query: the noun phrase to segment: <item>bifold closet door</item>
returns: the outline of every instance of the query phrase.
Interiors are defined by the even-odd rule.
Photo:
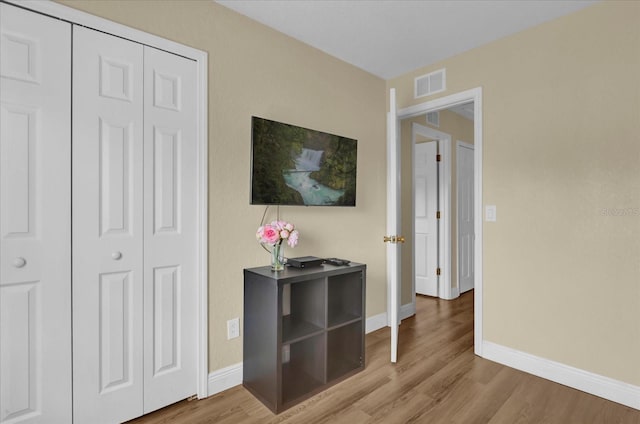
[[[196,233],[196,173],[197,169],[196,118],[196,64],[191,60],[149,47],[144,47],[145,108],[144,113],[144,302],[144,409],[146,413],[196,394],[197,334]]]
[[[143,46],[123,39],[75,25],[73,31],[73,145],[72,149],[73,175],[73,385],[74,423],[112,423],[124,421],[143,414]]]
[[[70,223],[71,73],[71,24],[2,3],[0,7],[0,222],[0,423],[67,424],[71,422],[71,257]]]
[[[196,394],[197,339],[196,228],[196,147],[195,61],[85,28],[74,27],[73,255],[74,353],[74,417],[77,423],[117,422],[127,420]]]

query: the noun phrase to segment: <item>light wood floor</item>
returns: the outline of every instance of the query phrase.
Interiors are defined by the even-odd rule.
[[[399,360],[396,365],[389,363],[389,329],[381,329],[366,336],[366,367],[364,371],[276,416],[244,389],[239,386],[203,400],[178,403],[134,421],[129,424],[192,423],[230,424],[321,423],[363,424],[368,423],[434,423],[469,424],[476,423],[617,424],[640,424],[640,411],[635,410],[477,357],[473,354],[473,292],[468,292],[453,302],[424,297],[417,298],[417,315],[402,322],[400,333]]]

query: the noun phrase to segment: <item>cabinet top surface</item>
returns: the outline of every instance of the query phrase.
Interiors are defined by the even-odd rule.
[[[291,279],[295,279],[300,277],[313,276],[321,277],[348,273],[362,271],[366,270],[366,266],[367,265],[353,262],[346,266],[336,266],[325,264],[319,266],[306,268],[296,268],[287,266],[283,271],[272,271],[270,266],[257,267],[244,269],[244,273],[250,273],[255,274],[279,281],[283,281]]]

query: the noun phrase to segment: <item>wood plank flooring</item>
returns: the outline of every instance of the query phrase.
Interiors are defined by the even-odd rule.
[[[473,355],[473,292],[468,292],[452,302],[419,296],[417,300],[417,315],[402,322],[400,331],[399,361],[395,365],[390,363],[390,335],[388,327],[366,335],[366,367],[364,371],[278,415],[272,413],[240,385],[204,400],[184,401],[130,422],[130,424],[202,423],[231,424],[325,423],[366,424],[382,423],[513,424],[535,423],[558,424],[640,424],[640,411],[605,400],[480,358]]]

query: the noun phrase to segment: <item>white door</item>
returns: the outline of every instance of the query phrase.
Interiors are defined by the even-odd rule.
[[[149,412],[196,394],[197,339],[196,212],[196,105],[195,100],[196,66],[194,61],[149,47],[144,47],[145,108],[144,113],[144,356],[144,413]]]
[[[474,150],[473,145],[461,142],[457,142],[457,211],[458,233],[458,277],[460,293],[465,292],[474,288],[474,173]]]
[[[436,272],[438,267],[438,221],[437,217],[438,205],[438,174],[437,159],[438,141],[418,143],[414,145],[414,205],[415,223],[414,252],[415,284],[416,293],[431,296],[438,297],[438,277]]]
[[[387,235],[384,240],[387,241],[387,274],[389,324],[391,328],[391,362],[397,362],[398,334],[400,322],[399,315],[400,293],[400,244],[397,243],[400,230],[400,152],[397,134],[397,117],[395,93],[395,89],[390,89],[390,108],[387,119]]]
[[[74,420],[79,423],[110,423],[124,421],[143,414],[143,167],[143,46],[138,44],[79,26],[74,26],[73,129],[73,360]]]
[[[67,23],[2,3],[0,7],[0,199],[0,423],[56,424],[71,423],[71,332],[70,149],[70,124],[71,26]]]

